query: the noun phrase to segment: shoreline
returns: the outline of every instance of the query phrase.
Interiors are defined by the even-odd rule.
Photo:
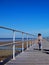
[[[8,45],[3,47],[7,48],[6,47],[9,49],[0,49],[0,62],[5,59],[12,55],[12,51],[13,52],[11,49],[13,48],[13,45]],[[22,41],[18,41],[14,44],[16,44],[15,47],[16,48],[18,48],[16,49],[15,48],[16,54],[18,54],[22,51]],[[10,41],[6,42],[8,41],[4,42],[0,42],[0,45],[11,43],[14,43],[12,41],[8,42]],[[28,41],[24,41],[24,51],[27,47],[27,44],[26,46],[27,42]],[[30,40],[28,42],[29,46],[31,41],[32,44],[32,41]],[[20,49],[21,47],[21,50],[18,50],[19,47]],[[17,46],[17,44],[18,44],[18,45]]]

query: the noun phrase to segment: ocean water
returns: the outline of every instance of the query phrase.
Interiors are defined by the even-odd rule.
[[[5,42],[12,41],[14,39],[12,38],[0,38],[0,42]],[[3,49],[1,50],[5,49],[3,50],[8,49],[13,50],[7,46],[0,46],[0,50]],[[22,41],[22,38],[17,38],[14,40],[18,41]],[[22,48],[14,48],[17,50],[22,50]],[[21,44],[16,44],[16,46],[19,46]],[[24,40],[27,40],[27,38],[24,38]],[[28,38],[29,41],[31,38]],[[32,40],[34,40],[33,38]]]
[[[14,49],[7,46],[0,46],[0,50],[12,50]],[[21,51],[23,49],[21,48],[15,48],[15,50]]]
[[[12,38],[0,38],[0,42],[12,41],[14,39]],[[22,38],[15,38],[16,41],[22,41]],[[24,40],[27,40],[27,38],[24,38]],[[28,38],[28,40],[32,40],[30,39],[32,38]],[[31,39],[33,40],[35,39],[35,38]]]
[[[8,42],[9,40],[9,42],[13,40],[13,38],[0,38],[0,42]],[[8,46],[0,46],[0,50],[8,50],[8,49],[12,50],[13,49]],[[17,38],[14,40],[19,41],[23,40],[21,39],[23,38]],[[22,48],[14,48],[17,50],[22,50]],[[20,46],[22,44],[16,44],[16,46]],[[25,38],[25,40],[26,40],[26,39]]]
[[[12,38],[0,38],[0,42],[11,41],[14,39]],[[14,40],[19,41],[23,40],[21,39],[23,38],[17,38]]]

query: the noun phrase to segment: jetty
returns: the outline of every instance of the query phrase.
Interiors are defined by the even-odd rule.
[[[4,65],[49,65],[49,42],[45,41],[43,44],[43,50],[39,51],[38,48],[38,47],[37,45],[35,49],[33,49],[33,45],[27,50],[26,50],[22,53],[21,53],[17,56],[16,56],[15,60],[11,60],[7,63]]]
[[[30,42],[30,45],[28,47],[28,35],[32,35],[30,36],[33,37],[34,35],[27,33],[19,31],[18,31],[11,29],[3,27],[0,27],[0,28],[9,29],[7,30],[12,30],[14,32],[13,37],[13,43],[8,45],[12,45],[13,47],[13,58],[11,59],[6,63],[3,65],[49,65],[49,41],[48,41],[45,39],[43,39],[42,48],[42,50],[39,50],[38,48],[38,44],[35,43],[37,42],[32,43],[34,42]],[[19,54],[15,56],[15,32],[21,32],[22,34],[22,52]],[[27,35],[27,39],[26,48],[24,51],[24,41],[23,43],[24,39],[23,34],[26,34]],[[33,41],[31,37],[31,39],[30,41]],[[0,46],[2,46],[1,44]]]

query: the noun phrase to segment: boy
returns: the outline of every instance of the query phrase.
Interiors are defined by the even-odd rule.
[[[39,32],[38,36],[38,40],[39,50],[43,49],[42,48],[42,36]]]

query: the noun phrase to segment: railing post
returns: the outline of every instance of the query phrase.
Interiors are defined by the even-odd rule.
[[[31,37],[30,39],[30,48],[31,46]]]
[[[32,45],[32,35],[31,37],[31,47]]]
[[[32,36],[30,39],[30,48],[32,45]]]
[[[13,31],[13,60],[15,60],[15,31]]]
[[[27,50],[28,48],[28,35],[26,33],[27,37]]]
[[[25,33],[22,33],[22,53],[24,50],[24,39],[23,34]]]
[[[33,35],[32,37],[32,46],[33,44]]]

